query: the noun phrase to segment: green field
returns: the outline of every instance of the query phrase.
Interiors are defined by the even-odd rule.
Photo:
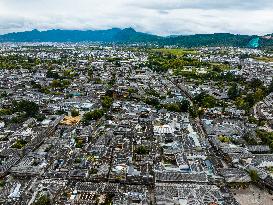
[[[197,51],[192,49],[179,49],[181,48],[173,49],[166,48],[163,48],[159,49],[151,49],[156,52],[161,52],[165,54],[170,54],[178,56],[183,56],[189,54],[197,54]]]
[[[273,57],[254,57],[255,60],[266,62],[273,62]]]

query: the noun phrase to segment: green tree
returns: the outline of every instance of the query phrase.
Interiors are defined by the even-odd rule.
[[[99,78],[95,79],[94,80],[94,84],[102,84],[103,83],[101,79]]]
[[[58,80],[53,80],[51,84],[52,87],[55,88],[61,87],[61,82]]]
[[[263,82],[259,79],[253,79],[250,83],[250,87],[255,90],[258,88],[262,88],[263,86]]]
[[[273,80],[272,80],[268,88],[269,93],[273,92]]]
[[[229,98],[233,100],[240,96],[240,91],[237,83],[233,83],[233,85],[229,88],[228,93]]]
[[[128,89],[129,94],[135,93],[136,91],[136,90],[130,87]]]
[[[28,143],[24,140],[20,139],[16,140],[16,141],[12,146],[12,148],[21,149]]]
[[[223,143],[229,143],[230,142],[230,138],[226,136],[219,136],[218,139]]]
[[[43,196],[40,196],[38,200],[33,204],[35,205],[50,205],[51,203],[49,197],[45,195],[41,195]]]
[[[8,96],[8,93],[5,91],[4,91],[0,93],[0,98],[4,98]]]
[[[212,96],[211,96],[208,94],[204,92],[201,93],[195,97],[194,98],[194,102],[200,106],[206,108],[211,108],[217,106],[218,104],[217,100]]]
[[[258,138],[259,137],[261,139],[262,143],[268,145],[273,151],[273,132],[269,132],[262,130],[256,130],[256,134]]]
[[[250,170],[249,172],[249,176],[250,176],[252,181],[255,182],[257,182],[259,180],[259,176],[256,170]]]
[[[36,81],[31,81],[31,85],[33,89],[41,90],[42,88],[42,86],[38,83],[34,82]]]
[[[0,116],[9,115],[13,114],[11,113],[13,112],[9,109],[0,109]]]
[[[84,144],[82,139],[75,138],[77,139],[75,139],[76,145],[75,147],[78,148],[82,148]]]
[[[198,117],[198,108],[197,108],[193,106],[192,105],[189,109],[189,113],[192,118],[194,118]]]
[[[26,100],[24,100],[17,102],[18,101],[13,101],[13,111],[16,112],[24,112],[26,113],[26,117],[35,117],[39,112],[39,106],[34,102]]]
[[[104,115],[104,111],[100,109],[95,110],[90,112],[88,112],[83,115],[82,121],[84,124],[88,124],[91,123],[89,122],[93,120],[97,120],[99,119]]]
[[[182,100],[179,105],[180,107],[181,112],[188,112],[190,107],[190,102],[187,100]]]
[[[153,89],[150,89],[146,91],[147,94],[155,97],[160,97],[160,95],[157,91]]]
[[[71,116],[74,117],[79,116],[79,111],[78,110],[74,108],[74,109],[71,110]]]
[[[49,69],[46,74],[46,77],[49,78],[59,79],[60,77],[58,73],[54,72],[50,69]]]
[[[266,94],[265,90],[263,90],[260,88],[258,88],[255,92],[253,98],[254,96],[255,101],[258,102],[262,100],[266,95]]]
[[[5,185],[5,181],[4,180],[0,180],[0,187],[4,187]]]
[[[101,103],[103,108],[109,109],[113,103],[113,101],[114,101],[112,97],[106,96],[102,97],[101,98]]]
[[[143,101],[147,104],[153,106],[158,106],[160,104],[158,99],[154,97],[148,97]]]
[[[144,155],[149,154],[149,150],[147,149],[148,148],[143,145],[142,145],[140,146],[139,147],[135,149],[135,153],[140,155]]]
[[[169,111],[176,112],[188,112],[190,107],[190,104],[188,100],[183,100],[183,101],[176,103],[166,104],[162,106]]]

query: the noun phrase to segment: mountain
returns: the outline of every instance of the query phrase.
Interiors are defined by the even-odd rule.
[[[85,41],[96,42],[94,41],[101,42],[125,42],[123,43],[130,42],[142,42],[153,41],[161,38],[153,35],[137,32],[131,28],[122,29],[116,28],[105,30],[89,30],[85,31],[75,30],[58,30],[60,29],[55,30],[41,31],[35,30],[23,32],[13,33],[2,35],[0,37],[0,42],[9,42],[7,41],[14,42],[81,42]]]
[[[0,35],[0,42],[97,42],[120,43],[154,43],[162,46],[165,45],[174,45],[184,47],[192,47],[209,46],[213,47],[218,46],[224,46],[247,47],[255,48],[258,47],[273,47],[273,38],[268,38],[272,36],[271,34],[261,37],[254,35],[236,35],[228,33],[203,34],[189,35],[178,35],[166,37],[163,37],[135,31],[133,28],[126,28],[124,29],[114,28],[106,30],[89,30],[85,31],[77,30],[61,30],[57,29],[45,31],[40,31],[36,30],[21,32],[5,34],[6,35]]]
[[[237,35],[226,33],[216,33],[214,34],[198,34],[194,35],[182,36],[172,37],[165,39],[165,43],[171,45],[176,45],[188,47],[195,47],[206,46],[210,47],[217,46],[227,46],[242,47],[246,47],[248,44],[253,38],[253,36],[241,35]]]

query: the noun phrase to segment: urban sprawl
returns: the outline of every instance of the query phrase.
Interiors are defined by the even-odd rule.
[[[0,47],[0,204],[36,205],[53,204],[79,204],[148,205],[152,204],[165,205],[236,205],[273,204],[273,82],[273,51],[242,48],[201,48],[187,49],[168,47],[163,48],[153,47],[63,43],[3,43]]]

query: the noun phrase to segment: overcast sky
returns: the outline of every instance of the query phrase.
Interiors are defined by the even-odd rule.
[[[57,29],[79,29],[83,30],[92,29],[106,29],[114,27],[123,28],[128,27],[132,27],[138,31],[146,32],[161,35],[184,34],[227,32],[245,34],[264,34],[273,33],[273,0],[0,0],[0,34],[18,31],[22,31],[36,29],[40,30]]]

